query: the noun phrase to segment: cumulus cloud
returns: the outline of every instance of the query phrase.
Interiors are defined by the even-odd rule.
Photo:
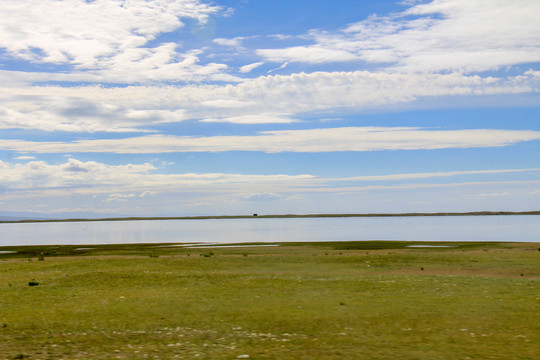
[[[112,166],[92,161],[84,162],[74,159],[68,159],[68,162],[58,165],[52,165],[42,161],[33,161],[23,164],[13,164],[0,161],[0,184],[5,187],[15,190],[19,189],[46,188],[79,187],[91,184],[107,183],[114,179],[120,182],[125,182],[136,174],[145,173],[156,168],[150,164],[134,165],[130,164],[124,165]]]
[[[540,88],[540,72],[531,70],[518,75],[505,77],[484,77],[454,73],[446,74],[412,74],[359,71],[349,72],[321,72],[259,77],[235,85],[163,86],[134,86],[111,88],[95,86],[65,88],[58,86],[10,87],[0,88],[0,106],[0,128],[14,128],[73,131],[148,131],[152,125],[191,119],[231,119],[237,122],[253,123],[245,120],[256,115],[260,119],[269,118],[268,114],[288,114],[289,119],[296,118],[301,114],[332,110],[348,109],[355,110],[378,109],[408,104],[441,97],[468,97],[472,102],[481,100],[484,96],[521,94],[538,92]],[[271,122],[291,122],[283,119],[278,121],[274,118]]]
[[[111,165],[92,161],[84,162],[74,159],[69,159],[66,163],[55,165],[40,161],[34,161],[24,164],[16,164],[0,161],[0,188],[9,190],[9,192],[24,191],[42,192],[48,196],[56,194],[61,197],[72,192],[87,194],[110,193],[105,201],[122,201],[156,195],[162,191],[170,191],[177,189],[199,191],[204,188],[206,192],[211,187],[215,189],[235,190],[240,186],[246,191],[250,189],[259,190],[271,185],[277,187],[308,182],[315,178],[310,175],[261,175],[210,173],[200,174],[191,173],[177,174],[160,174],[155,172],[156,168],[149,163],[141,164]]]
[[[151,1],[139,0],[124,1],[104,0],[87,1],[81,0],[31,0],[4,2],[0,11],[0,49],[4,49],[6,55],[16,59],[37,63],[49,63],[69,66],[70,71],[62,77],[71,81],[94,81],[116,82],[175,81],[187,81],[201,79],[221,72],[226,66],[222,64],[198,65],[200,51],[179,52],[175,43],[164,43],[154,47],[144,47],[161,34],[174,31],[184,26],[182,19],[195,19],[204,23],[210,15],[218,13],[222,8],[203,3],[199,0],[180,0],[176,1],[158,0]],[[47,74],[49,79],[59,79],[55,74]]]
[[[340,128],[310,129],[306,130],[264,131],[254,135],[232,136],[208,136],[204,137],[155,135],[118,139],[82,140],[70,142],[40,142],[16,140],[0,140],[0,149],[31,153],[104,152],[128,154],[143,153],[199,152],[254,151],[271,153],[288,152],[321,152],[354,151],[413,150],[424,150],[456,148],[498,147],[507,146],[526,141],[540,140],[540,131],[524,130],[475,129],[453,130],[438,130],[404,127],[344,127]]]
[[[98,66],[101,58],[123,53],[125,50],[137,48],[156,38],[160,33],[173,31],[183,26],[180,18],[193,18],[204,22],[209,14],[215,13],[219,9],[196,0],[180,0],[176,1],[158,0],[151,1],[137,0],[128,1],[98,0],[94,1],[74,0],[28,0],[26,1],[4,2],[0,11],[0,47],[5,48],[11,56],[38,62],[71,63],[81,68],[94,68]]]
[[[47,88],[42,88],[41,95],[20,96],[6,95],[0,95],[0,129],[15,128],[49,131],[82,132],[147,132],[152,131],[143,127],[162,123],[183,121],[187,118],[184,110],[172,108],[166,109],[124,106],[119,101],[95,101],[76,96],[47,94]]]
[[[466,171],[454,171],[431,173],[413,173],[337,178],[326,178],[309,175],[286,175],[282,174],[266,175],[207,173],[185,173],[159,174],[151,164],[136,164],[112,165],[91,161],[83,162],[73,158],[62,164],[51,164],[41,161],[18,164],[0,161],[0,188],[4,190],[0,195],[0,200],[9,201],[24,198],[54,197],[58,199],[64,197],[70,198],[75,195],[88,196],[102,203],[120,203],[142,201],[142,198],[158,196],[162,194],[189,193],[195,203],[207,200],[211,203],[216,202],[216,195],[221,203],[226,198],[252,202],[283,200],[298,200],[299,194],[307,193],[332,194],[350,194],[363,192],[429,189],[474,188],[482,191],[469,191],[465,198],[478,197],[492,197],[506,195],[510,188],[526,188],[530,194],[538,185],[539,181],[500,181],[495,177],[500,174],[536,172],[540,169],[509,169]],[[444,183],[411,183],[410,180],[462,176],[472,176],[481,174],[492,176],[491,181],[475,181]],[[406,179],[407,183],[397,183]],[[345,181],[349,186],[342,186]]]
[[[427,2],[416,2],[403,12],[381,17],[373,16],[367,19],[350,25],[336,32],[313,30],[304,36],[312,41],[310,45],[258,50],[257,54],[269,61],[282,62],[323,63],[354,61],[360,61],[377,64],[382,67],[402,71],[481,71],[499,68],[503,66],[535,62],[540,61],[540,23],[537,18],[540,11],[540,3],[535,0],[518,0],[509,2],[485,0],[436,0]]]

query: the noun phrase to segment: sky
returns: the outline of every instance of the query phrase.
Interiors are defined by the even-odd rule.
[[[57,218],[75,214],[93,216],[178,216],[201,215],[478,211],[540,211],[540,2],[536,0],[411,0],[395,1],[347,0],[333,1],[311,0],[0,0],[0,215],[20,213]]]

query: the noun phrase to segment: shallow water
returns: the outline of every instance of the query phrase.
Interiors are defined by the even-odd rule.
[[[444,241],[491,241],[540,242],[540,216],[536,215],[514,216],[456,216],[434,217],[384,217],[330,218],[292,218],[272,219],[258,218],[236,219],[179,220],[80,222],[0,224],[0,246],[21,245],[88,244],[137,243],[226,243],[269,242],[348,241],[377,240]]]

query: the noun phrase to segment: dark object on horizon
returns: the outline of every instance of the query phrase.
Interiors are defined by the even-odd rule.
[[[259,215],[257,213],[253,213],[253,216],[256,217]]]

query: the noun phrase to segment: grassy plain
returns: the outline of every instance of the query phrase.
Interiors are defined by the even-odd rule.
[[[2,247],[0,251],[17,251],[13,253],[0,253],[0,359],[281,359],[506,359],[540,359],[540,243],[435,243],[452,247],[407,247],[423,243],[387,242],[364,242],[283,244],[273,247],[187,248],[163,244],[20,247]]]

